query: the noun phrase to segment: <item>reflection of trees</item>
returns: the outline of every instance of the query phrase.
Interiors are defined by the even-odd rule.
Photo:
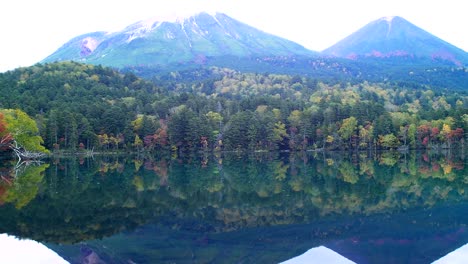
[[[48,165],[39,163],[21,163],[14,166],[12,162],[6,162],[6,164],[4,163],[0,170],[0,174],[1,178],[0,183],[0,203],[12,203],[18,209],[23,207],[36,197],[41,183],[44,176],[44,172]]]
[[[358,181],[353,183],[343,178],[343,181],[352,184],[338,184],[344,189],[332,192],[332,199],[324,200],[325,191],[319,195],[321,199],[316,199],[315,206],[323,208],[328,208],[332,211],[321,213],[335,213],[358,212],[366,214],[385,211],[400,210],[413,207],[432,205],[445,201],[466,199],[464,193],[465,185],[463,179],[466,172],[461,157],[457,158],[437,155],[433,155],[429,158],[423,156],[405,155],[398,153],[385,153],[372,157],[358,157],[354,165],[354,169],[349,166],[349,161],[340,157],[334,159],[335,166],[343,177],[348,177],[358,171]],[[341,175],[337,173],[333,173],[334,167],[326,169],[317,169],[324,175]],[[458,168],[454,171],[444,170],[443,166],[453,166]],[[327,188],[318,188],[322,191]],[[360,209],[355,211],[356,207]]]
[[[201,158],[192,157],[181,160],[151,159],[101,158],[97,160],[85,160],[55,161],[48,167],[42,167],[46,172],[46,177],[38,179],[28,175],[27,184],[37,182],[36,188],[24,189],[35,195],[13,196],[7,200],[22,206],[21,214],[7,204],[0,208],[0,222],[3,231],[40,240],[67,243],[103,237],[134,228],[150,221],[156,221],[169,224],[174,228],[200,229],[221,232],[247,227],[308,223],[327,217],[358,215],[403,211],[412,208],[433,206],[439,203],[465,201],[467,197],[465,192],[468,174],[464,165],[464,156],[434,155],[410,155],[397,153],[370,156],[365,154],[300,156],[291,155],[286,157],[269,154],[257,154],[248,158],[227,154],[223,157]],[[43,175],[37,167],[30,175]]]
[[[322,158],[290,159],[294,164],[285,164],[283,159],[257,161],[225,157],[223,161],[223,168],[221,172],[216,171],[216,175],[220,173],[224,177],[210,178],[210,173],[216,169],[209,164],[206,168],[184,172],[172,173],[169,178],[169,184],[175,193],[181,194],[188,203],[188,209],[214,211],[216,218],[228,228],[235,228],[231,225],[248,226],[294,223],[313,220],[326,215],[347,214],[369,214],[405,210],[409,208],[432,206],[441,202],[466,200],[466,169],[463,165],[462,157],[450,157],[442,155],[433,155],[428,159],[423,156],[406,155],[397,153],[385,153],[370,157],[359,155],[350,157],[336,156],[326,156]],[[223,182],[223,188],[218,191],[220,199],[212,192],[204,192],[203,188],[214,182]],[[171,171],[175,172],[181,168],[178,164],[171,164]],[[451,170],[444,169],[447,165],[455,169]],[[208,180],[204,184],[201,179]],[[205,204],[208,199],[211,203]]]
[[[107,236],[136,227],[151,219],[153,211],[148,208],[151,204],[149,196],[136,191],[133,178],[135,172],[133,167],[121,160],[108,160],[104,159],[98,162],[87,160],[81,165],[79,160],[67,161],[55,161],[46,171],[46,176],[43,180],[36,198],[18,212],[6,204],[1,208],[0,221],[0,230],[22,237],[28,237],[40,241],[52,241],[64,243],[75,242]]]
[[[439,178],[444,172],[443,168],[429,175],[410,168],[421,168],[428,165],[423,158],[407,157],[397,152],[381,156],[369,157],[364,156],[347,158],[339,157],[324,157],[324,162],[320,159],[292,159],[294,163],[285,164],[282,159],[263,160],[249,160],[225,157],[222,170],[214,166],[215,161],[202,168],[195,169],[187,165],[171,164],[169,182],[171,193],[187,202],[188,211],[204,210],[215,214],[217,219],[228,229],[236,226],[249,226],[294,223],[316,219],[320,216],[336,214],[369,214],[379,212],[396,211],[414,207],[421,207],[447,201],[456,201],[465,199],[464,193],[465,185],[463,178]],[[430,162],[439,162],[441,168],[446,164],[458,163],[452,159],[447,163],[447,157],[434,157]],[[460,167],[452,175],[463,175],[464,168]],[[207,192],[207,187],[215,183],[220,184],[216,190],[212,188]],[[285,167],[287,172],[283,173]]]

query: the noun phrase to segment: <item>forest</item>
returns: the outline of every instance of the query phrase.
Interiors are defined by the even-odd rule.
[[[352,81],[314,78],[310,76],[266,73],[246,73],[231,69],[214,67],[172,72],[144,79],[134,74],[97,65],[90,65],[73,62],[60,62],[20,68],[0,74],[0,110],[0,137],[21,143],[35,151],[67,152],[92,151],[112,152],[123,151],[140,152],[167,151],[180,152],[217,151],[272,151],[410,149],[445,148],[464,147],[467,138],[468,122],[468,100],[466,89],[435,88],[424,85],[407,85],[403,83],[356,80]],[[28,131],[20,130],[11,117],[14,112],[25,120],[34,120]]]

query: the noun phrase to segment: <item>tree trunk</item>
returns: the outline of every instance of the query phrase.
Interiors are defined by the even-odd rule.
[[[17,157],[18,157],[19,161],[26,160],[38,160],[44,157],[45,155],[44,153],[38,152],[32,152],[25,149],[21,147],[20,148],[15,140],[14,142],[10,144],[9,148],[13,150]]]

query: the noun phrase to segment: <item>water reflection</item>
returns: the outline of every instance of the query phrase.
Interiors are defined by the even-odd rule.
[[[443,257],[434,262],[434,264],[446,264],[444,263],[451,264],[459,264],[466,263],[466,261],[468,257],[468,244],[463,245],[465,246],[459,248]]]
[[[45,246],[37,242],[30,240],[21,240],[14,237],[4,234],[0,234],[0,246],[2,254],[2,263],[7,263],[12,264],[16,263],[41,264],[47,263],[62,264],[69,263],[59,256],[54,252]]]
[[[331,263],[336,264],[351,264],[355,263],[333,251],[323,246],[313,248],[309,250],[303,254],[299,256],[289,260],[281,263],[282,264],[301,264],[305,263],[312,264]]]
[[[110,263],[149,262],[223,263],[242,262],[273,263],[283,261],[322,245],[357,263],[382,263],[383,255],[388,262],[427,263],[436,260],[468,242],[466,223],[468,175],[463,153],[409,155],[396,152],[373,155],[357,153],[343,155],[316,153],[297,155],[255,154],[247,157],[234,154],[215,157],[158,158],[118,157],[96,157],[92,159],[59,159],[43,165],[27,167],[22,173],[13,172],[8,164],[3,165],[0,197],[3,204],[0,208],[0,231],[44,242],[73,263],[81,263],[91,256]]]

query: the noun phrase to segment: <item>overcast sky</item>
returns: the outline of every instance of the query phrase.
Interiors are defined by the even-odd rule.
[[[0,11],[0,72],[22,66],[33,65],[52,53],[71,38],[86,33],[97,31],[115,31],[135,22],[157,16],[165,16],[169,14],[183,14],[204,11],[218,11],[259,29],[294,41],[312,50],[320,51],[332,45],[372,21],[385,16],[401,16],[418,26],[460,48],[468,52],[468,17],[464,1],[460,0],[352,0],[332,0],[310,1],[299,0],[275,1],[253,0],[124,0],[103,1],[97,0],[64,1],[54,0],[5,0]]]

